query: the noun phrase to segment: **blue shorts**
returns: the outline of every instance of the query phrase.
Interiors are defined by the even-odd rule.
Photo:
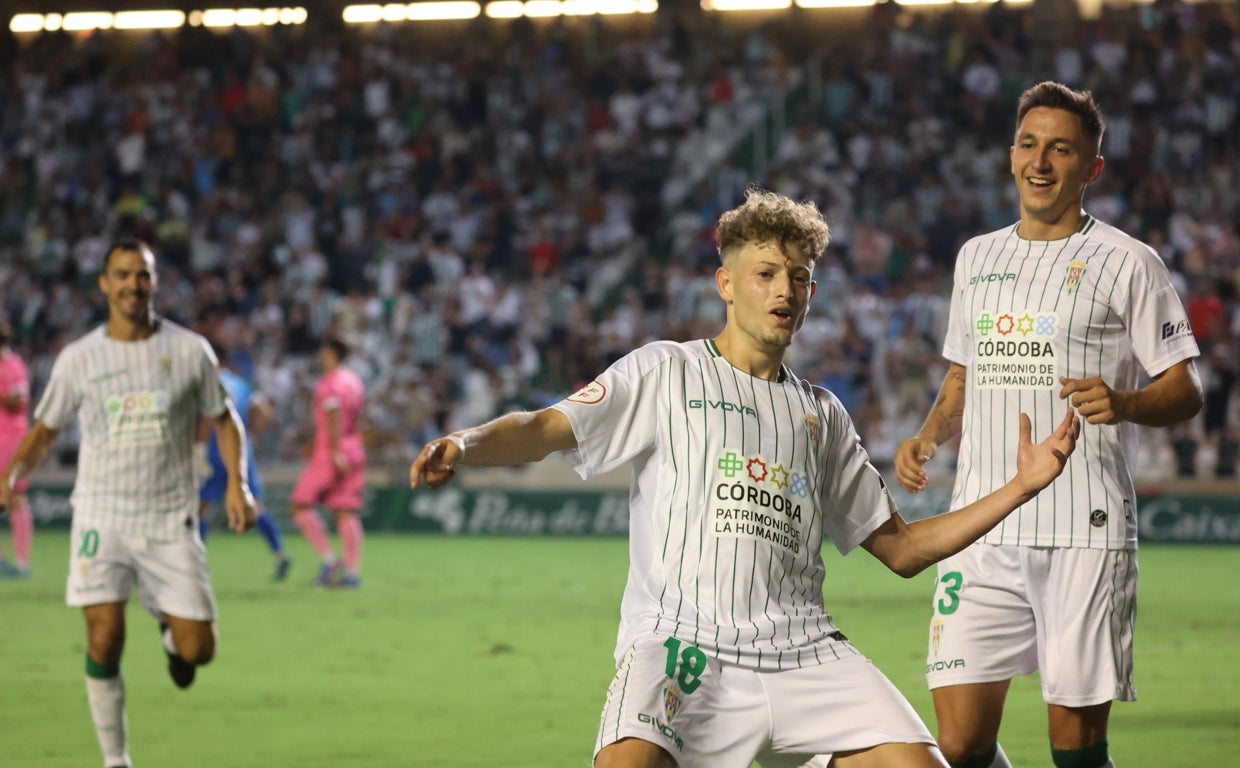
[[[216,445],[212,442],[208,449],[208,461],[212,470],[211,475],[200,485],[199,496],[200,500],[209,504],[214,504],[222,502],[226,493],[228,478],[227,470]],[[263,495],[263,482],[252,453],[247,451],[248,479],[251,492],[256,501],[261,500]]]

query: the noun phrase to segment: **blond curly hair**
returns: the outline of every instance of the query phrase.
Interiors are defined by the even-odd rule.
[[[815,203],[811,201],[799,203],[783,195],[752,186],[746,190],[744,202],[739,206],[722,214],[716,228],[717,248],[722,261],[746,243],[776,242],[783,248],[793,247],[813,259],[820,257],[830,241],[829,227]]]

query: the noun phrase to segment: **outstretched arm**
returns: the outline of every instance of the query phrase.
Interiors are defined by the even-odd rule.
[[[456,465],[491,466],[512,466],[541,460],[551,453],[576,448],[577,441],[567,416],[555,408],[545,408],[538,411],[507,414],[480,426],[456,432],[426,443],[409,469],[411,488],[418,488],[424,483],[433,489],[453,479]]]
[[[918,492],[926,488],[927,478],[923,465],[935,454],[937,447],[961,433],[966,394],[967,370],[963,365],[952,363],[943,380],[936,400],[923,425],[916,436],[902,442],[897,449],[895,457],[896,476],[900,485],[910,492]]]
[[[3,474],[0,478],[0,508],[7,506],[9,497],[15,484],[30,473],[42,462],[51,446],[57,438],[59,431],[49,428],[40,421],[36,420],[33,426],[23,437],[7,467],[3,467]]]
[[[1112,389],[1102,378],[1073,379],[1061,377],[1061,399],[1071,397],[1070,403],[1076,407],[1082,418],[1091,424],[1117,424],[1125,421],[1152,427],[1170,426],[1191,418],[1199,412],[1203,404],[1203,388],[1194,360],[1190,359],[1176,364],[1157,376],[1145,388],[1129,391]]]
[[[1000,488],[975,502],[955,511],[910,523],[905,522],[897,513],[867,538],[862,546],[893,571],[907,578],[960,551],[984,535],[1018,507],[1032,499],[1061,473],[1069,455],[1075,450],[1081,424],[1074,410],[1068,409],[1064,418],[1053,433],[1041,443],[1032,443],[1030,418],[1021,413],[1016,476]]]

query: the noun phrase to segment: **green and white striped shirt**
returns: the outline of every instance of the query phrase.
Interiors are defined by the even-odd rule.
[[[110,338],[102,326],[66,346],[55,362],[46,389],[33,416],[50,429],[61,430],[75,414],[79,419],[81,435],[77,473],[71,500],[75,522],[163,540],[177,538],[196,519],[198,503],[191,456],[200,414],[215,418],[226,410],[228,400],[219,378],[216,358],[205,338],[164,319],[153,335],[141,341],[120,341]]]
[[[957,508],[981,498],[1014,477],[1020,412],[1031,415],[1035,440],[1049,434],[1063,417],[1069,402],[1059,399],[1059,377],[1086,378],[1097,376],[1117,390],[1137,389],[1142,369],[1152,376],[1199,354],[1187,317],[1161,259],[1149,246],[1089,216],[1076,234],[1053,242],[1020,239],[1016,225],[969,240],[958,254],[944,356],[968,368],[968,385],[957,474],[951,507]],[[984,537],[986,544],[1133,550],[1137,543],[1136,498],[1132,476],[1136,448],[1134,424],[1085,425],[1077,448],[1060,478]]]
[[[568,416],[579,445],[565,457],[581,476],[590,477],[631,461],[633,469],[630,493],[630,570],[622,605],[616,652],[617,664],[634,641],[645,635],[674,636],[721,658],[755,669],[780,669],[824,663],[857,651],[843,638],[824,607],[822,543],[826,535],[843,554],[851,550],[890,517],[895,507],[878,472],[873,468],[841,403],[830,392],[798,379],[784,366],[778,383],[756,378],[735,369],[708,339],[687,343],[655,342],[626,355],[585,388],[554,406]]]

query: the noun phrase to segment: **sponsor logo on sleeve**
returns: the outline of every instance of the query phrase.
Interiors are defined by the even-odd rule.
[[[1164,343],[1172,341],[1192,334],[1192,330],[1188,320],[1184,319],[1177,322],[1166,322],[1161,325],[1160,341]]]

